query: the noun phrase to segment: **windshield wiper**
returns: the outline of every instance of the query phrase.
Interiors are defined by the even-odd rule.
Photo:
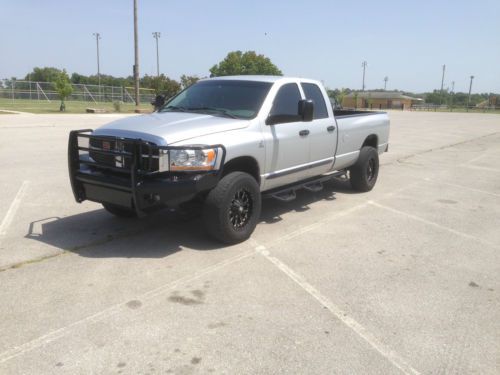
[[[238,119],[240,117],[238,117],[233,114],[229,113],[229,111],[225,109],[220,108],[208,107],[188,107],[190,108],[186,108],[186,110],[191,111],[214,111],[223,115],[230,118]]]
[[[161,109],[161,112],[168,111],[177,111],[184,112],[188,109],[184,107],[174,106],[168,106]]]

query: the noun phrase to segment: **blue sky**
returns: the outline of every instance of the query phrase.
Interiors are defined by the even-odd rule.
[[[368,89],[382,88],[385,75],[389,77],[388,88],[421,92],[439,88],[443,63],[447,66],[445,88],[455,81],[455,91],[467,91],[471,73],[475,76],[473,92],[500,92],[500,0],[370,1],[259,1],[215,0],[211,1],[139,0],[140,74],[156,74],[156,58],[153,31],[160,31],[160,71],[177,80],[182,73],[206,76],[210,67],[221,60],[231,50],[254,50],[267,56],[287,75],[321,79],[330,88],[342,87],[361,88],[362,73],[361,62],[367,60],[366,85]],[[84,74],[96,74],[96,64],[94,32],[101,32],[101,72],[117,76],[131,75],[133,61],[133,0],[83,0],[79,1],[33,0],[0,0],[0,78],[22,77],[35,66],[53,66]]]

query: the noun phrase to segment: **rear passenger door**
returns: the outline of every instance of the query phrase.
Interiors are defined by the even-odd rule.
[[[331,107],[327,105],[322,89],[315,83],[302,82],[301,85],[306,99],[311,99],[314,103],[314,114],[312,123],[309,124],[310,136],[310,164],[312,175],[318,175],[327,172],[332,168],[335,157],[337,142],[337,129],[336,124]]]

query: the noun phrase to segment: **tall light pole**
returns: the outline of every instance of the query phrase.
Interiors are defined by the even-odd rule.
[[[389,79],[388,76],[385,76],[384,79],[384,92],[386,89],[387,83]]]
[[[137,0],[134,0],[133,6],[134,8],[134,52],[135,56],[134,65],[134,87],[135,97],[136,111],[138,111],[140,103],[139,90],[139,64],[138,41],[138,37],[137,14]]]
[[[100,33],[93,33],[96,39],[97,55],[97,66],[98,84],[98,95],[100,99],[101,92],[101,88],[100,71],[100,60],[99,45],[99,41],[101,38]]]
[[[453,105],[454,93],[455,81],[452,81],[451,86],[452,86],[450,94],[450,106],[453,111]]]
[[[469,110],[470,100],[471,96],[471,92],[472,84],[474,77],[472,74],[470,77],[470,84],[468,96],[467,105],[467,113]]]
[[[443,91],[444,79],[445,75],[446,65],[443,65],[442,68],[442,80],[441,84],[440,99],[440,104],[442,104],[443,95]]]
[[[153,32],[152,34],[153,36],[156,40],[156,48],[157,66],[157,76],[159,77],[160,74],[159,69],[159,54],[158,43],[158,39],[161,37],[161,33],[159,32]]]
[[[363,91],[365,91],[365,69],[366,71],[367,62],[365,61],[362,62],[363,73],[362,90]]]

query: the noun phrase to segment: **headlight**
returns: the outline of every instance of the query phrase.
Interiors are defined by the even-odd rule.
[[[188,148],[184,149],[172,149],[167,152],[165,149],[160,155],[159,171],[209,171],[218,169],[218,157],[220,153],[218,148],[210,149],[191,149]]]

